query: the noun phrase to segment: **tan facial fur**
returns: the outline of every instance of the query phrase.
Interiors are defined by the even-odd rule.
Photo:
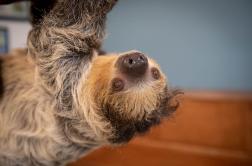
[[[162,89],[166,87],[166,77],[162,74],[159,67],[153,60],[149,59],[150,65],[147,72],[147,76],[142,81],[136,82],[129,80],[122,75],[118,70],[115,65],[116,61],[120,55],[108,55],[106,56],[99,56],[94,59],[93,66],[88,76],[85,84],[87,89],[91,89],[91,92],[93,97],[93,101],[95,101],[96,105],[100,105],[105,102],[108,102],[124,110],[116,110],[125,116],[131,118],[136,118],[141,117],[144,113],[140,111],[145,110],[150,111],[154,109],[158,100],[158,94],[160,94]],[[124,80],[124,89],[114,93],[112,86],[112,80],[116,78],[120,78]],[[161,77],[157,80],[153,78],[150,71],[153,67],[157,68],[161,72]]]
[[[119,57],[129,53],[105,55],[106,56],[96,56],[93,60],[92,66],[80,91],[80,105],[82,106],[82,110],[88,110],[88,113],[84,111],[83,116],[91,121],[89,123],[96,132],[96,134],[106,139],[109,139],[115,135],[113,126],[108,119],[104,117],[104,107],[106,107],[106,104],[112,105],[115,113],[122,117],[127,121],[135,121],[148,120],[153,112],[157,111],[161,104],[161,99],[165,97],[166,93],[167,84],[166,79],[160,68],[154,60],[148,58],[149,64],[145,77],[141,80],[137,81],[128,79],[124,74],[120,72],[116,65],[116,63]],[[113,79],[118,79],[123,80],[124,88],[118,91],[113,89]],[[157,70],[158,74],[159,74],[158,78],[153,75],[152,70],[153,69]],[[135,54],[134,51],[130,53]]]

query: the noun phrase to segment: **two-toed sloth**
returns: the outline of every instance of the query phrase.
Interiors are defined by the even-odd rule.
[[[2,89],[0,101],[0,166],[35,166],[39,165],[44,166],[64,165],[69,162],[79,158],[91,150],[103,145],[127,143],[134,135],[145,132],[152,126],[158,124],[163,117],[169,115],[176,110],[177,106],[172,104],[171,99],[177,94],[170,90],[165,77],[157,63],[139,51],[131,51],[123,53],[108,54],[103,56],[97,55],[103,40],[106,15],[115,4],[117,0],[57,0],[47,1],[52,3],[45,8],[40,7],[42,1],[36,0],[32,6],[33,16],[33,27],[28,36],[27,49],[11,52],[9,56],[1,57],[1,81]]]

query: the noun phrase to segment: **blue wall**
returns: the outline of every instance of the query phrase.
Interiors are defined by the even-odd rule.
[[[173,86],[184,88],[197,89],[252,90],[252,0],[120,0],[119,4],[114,9],[110,14],[108,18],[108,35],[104,47],[106,51],[126,51],[132,49],[138,49],[148,54],[152,57],[157,60],[168,77]]]

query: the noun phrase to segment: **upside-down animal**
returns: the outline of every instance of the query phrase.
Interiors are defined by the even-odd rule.
[[[2,89],[0,101],[0,166],[53,166],[64,165],[79,158],[94,149],[103,145],[120,144],[126,143],[134,136],[145,132],[152,126],[160,123],[161,119],[175,111],[177,106],[172,104],[171,99],[176,95],[169,87],[165,77],[157,63],[139,51],[132,51],[121,53],[107,54],[100,57],[97,53],[102,45],[106,15],[115,4],[117,0],[55,0],[44,10],[33,4],[32,12],[40,14],[33,16],[33,27],[29,34],[27,41],[27,49],[19,50],[12,52],[7,56],[1,57],[1,81]]]

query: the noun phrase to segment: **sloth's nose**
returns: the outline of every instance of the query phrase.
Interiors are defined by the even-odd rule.
[[[129,76],[134,77],[139,77],[143,76],[146,72],[148,67],[148,60],[146,56],[143,53],[139,52],[129,52],[124,55],[120,55],[122,56],[118,58],[118,62],[117,63],[121,72]]]

